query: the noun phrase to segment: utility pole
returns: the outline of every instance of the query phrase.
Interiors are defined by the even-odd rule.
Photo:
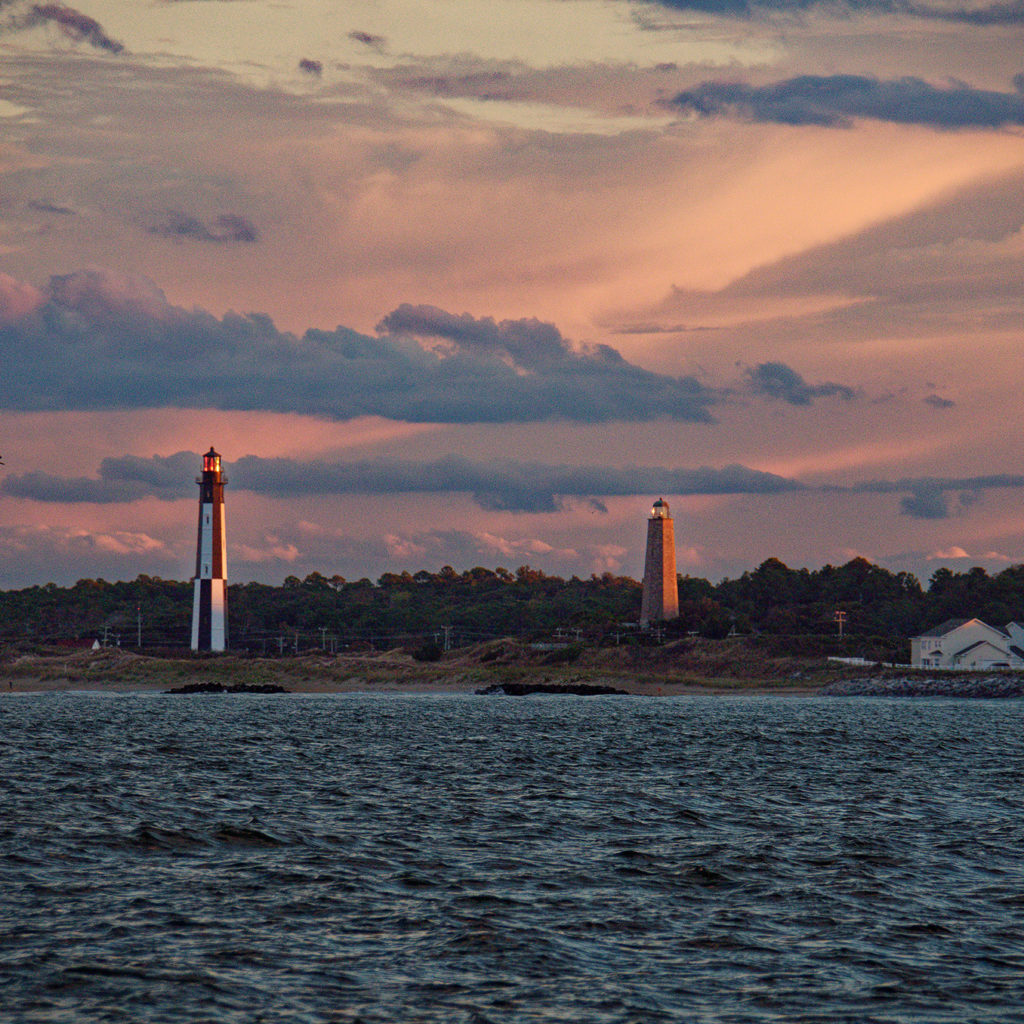
[[[444,640],[443,650],[447,652],[451,650],[451,635],[452,627],[448,625],[443,626]]]
[[[326,635],[327,631],[326,627],[320,627],[321,637],[321,647],[322,651],[326,651]]]
[[[141,607],[140,603],[137,607],[137,646],[140,650],[142,646],[142,630]]]
[[[847,617],[847,612],[840,610],[835,613],[834,618],[838,625],[838,635],[841,639],[843,635],[843,627]]]

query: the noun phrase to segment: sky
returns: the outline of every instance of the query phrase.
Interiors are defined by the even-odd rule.
[[[842,563],[859,556],[926,581],[939,567],[1000,569],[1024,561],[1024,459],[1019,434],[1024,352],[1024,8],[1023,0],[349,0],[78,0],[77,5],[0,0],[0,588],[150,575],[185,580],[193,573],[200,455],[213,445],[226,461],[229,580],[276,583],[312,572],[373,580],[386,572],[529,565],[557,575],[642,574],[646,520],[655,497],[668,499],[674,517],[679,572],[719,580],[776,557],[795,567]]]

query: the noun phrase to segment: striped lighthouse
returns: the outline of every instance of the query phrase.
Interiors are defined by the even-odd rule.
[[[203,457],[203,471],[196,481],[200,488],[198,533],[191,640],[191,649],[198,651],[224,651],[227,643],[226,544],[224,498],[224,487],[227,482],[221,471],[221,457],[212,447]]]

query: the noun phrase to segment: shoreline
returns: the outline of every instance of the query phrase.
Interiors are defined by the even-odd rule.
[[[329,681],[281,681],[283,691],[265,696],[370,694],[415,695],[474,695],[488,684],[482,681],[439,680],[435,682],[403,680],[371,680],[355,678],[349,680]],[[622,696],[641,696],[645,697],[706,695],[711,696],[815,696],[821,694],[822,686],[767,686],[761,681],[734,684],[718,682],[701,685],[690,683],[652,682],[605,678],[601,683],[623,691]],[[61,679],[15,678],[0,690],[0,696],[54,693],[68,693],[124,695],[140,693],[170,695],[168,683],[142,680],[100,680],[92,681]],[[233,693],[209,693],[196,696],[246,696],[259,694]],[[523,696],[545,696],[551,694],[537,693]],[[580,699],[586,700],[588,695],[580,695]],[[191,682],[202,682],[198,677]]]
[[[219,685],[225,688],[275,686],[297,693],[470,693],[499,686],[604,687],[644,696],[680,694],[775,693],[812,694],[838,675],[819,659],[768,659],[742,645],[701,645],[678,641],[658,647],[579,647],[553,650],[508,638],[446,652],[435,660],[419,660],[412,651],[399,648],[332,655],[320,650],[283,658],[234,653],[193,655],[188,652],[150,654],[119,648],[68,651],[57,648],[7,649],[0,652],[0,693],[79,691],[128,692],[164,692],[192,685]]]
[[[332,654],[313,652],[285,658],[250,656],[239,653],[208,655],[147,654],[119,648],[68,651],[54,648],[0,649],[0,694],[63,692],[104,693],[165,693],[191,686],[220,686],[225,691],[278,687],[285,692],[305,694],[474,694],[503,687],[571,693],[586,699],[588,689],[612,690],[638,696],[860,696],[1024,698],[1024,673],[926,674],[895,667],[838,665],[820,657],[771,654],[749,643],[675,641],[659,647],[587,647],[553,651],[504,638],[449,652],[436,660],[422,661],[403,649]]]

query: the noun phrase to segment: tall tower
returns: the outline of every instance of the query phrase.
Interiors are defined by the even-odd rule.
[[[203,471],[196,481],[200,488],[198,532],[191,642],[192,651],[224,651],[227,643],[226,544],[224,498],[224,487],[227,482],[221,471],[221,457],[212,447],[203,457]]]
[[[678,588],[675,553],[674,526],[667,502],[660,498],[653,505],[648,524],[640,622],[643,628],[652,622],[679,618]]]

